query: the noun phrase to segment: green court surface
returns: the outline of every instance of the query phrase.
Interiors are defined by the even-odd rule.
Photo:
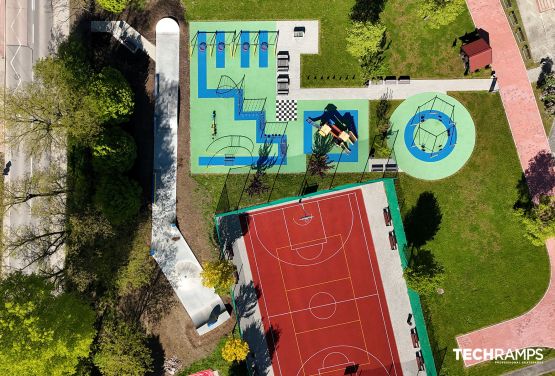
[[[470,157],[474,148],[476,133],[474,123],[468,110],[457,100],[447,95],[440,93],[422,93],[410,97],[401,103],[391,117],[393,137],[389,138],[390,147],[393,146],[395,158],[400,170],[414,177],[426,180],[435,180],[447,177],[461,169]],[[424,111],[444,118],[446,124],[436,119],[419,120],[421,115]],[[418,111],[419,115],[415,116]]]
[[[344,172],[363,172],[369,152],[368,130],[369,102],[365,100],[313,100],[296,102],[297,116],[294,120],[281,122],[276,121],[276,99],[281,99],[276,94],[277,79],[276,52],[270,36],[266,67],[261,63],[260,56],[261,49],[256,44],[260,37],[256,33],[261,30],[276,31],[276,23],[271,21],[239,22],[190,22],[191,55],[190,60],[190,133],[191,173],[226,173],[232,168],[250,165],[255,162],[260,148],[265,140],[271,142],[271,157],[276,157],[277,162],[269,172],[296,173],[304,173],[315,130],[304,121],[310,116],[320,116],[328,104],[333,104],[342,115],[348,113],[353,116],[358,130],[358,139],[351,155],[342,155],[339,147],[335,147],[329,155],[332,160],[341,160],[337,171]],[[219,62],[216,31],[220,32],[219,41],[225,43],[224,52],[220,51]],[[251,47],[246,53],[242,49],[245,41],[250,42]],[[216,134],[214,135],[212,124],[214,111],[216,116]],[[198,50],[203,41],[208,44],[204,53]],[[240,31],[250,31],[248,38],[241,37]],[[230,32],[222,36],[222,31]],[[285,144],[288,148],[284,154]],[[267,139],[266,134],[272,135]]]

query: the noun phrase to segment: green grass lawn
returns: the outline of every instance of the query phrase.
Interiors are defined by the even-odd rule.
[[[465,370],[461,361],[456,362],[452,349],[456,347],[455,336],[516,316],[528,310],[541,298],[548,284],[549,271],[547,255],[544,249],[532,246],[523,237],[523,230],[512,214],[512,207],[517,198],[516,186],[521,174],[516,152],[499,96],[486,93],[450,93],[469,109],[477,128],[476,146],[472,157],[462,170],[447,179],[433,182],[421,181],[402,174],[398,181],[400,200],[404,214],[412,207],[422,192],[429,191],[436,196],[443,216],[440,228],[434,239],[423,248],[429,249],[446,269],[445,294],[427,299],[425,304],[428,315],[428,326],[432,340],[439,351],[444,350],[445,354],[441,374],[456,375],[495,375],[520,366],[491,364],[481,365]],[[199,183],[198,196],[209,197],[205,211],[206,220],[210,222],[221,192],[224,176],[195,175],[194,179]],[[297,194],[304,175],[283,175],[278,179],[271,200]],[[360,174],[338,174],[333,186],[360,180]],[[260,198],[251,198],[244,194],[241,205],[248,205],[266,201],[268,197]],[[321,190],[329,187],[331,177],[327,177],[320,185]]]
[[[317,19],[321,20],[320,31],[320,55],[303,55],[302,60],[302,85],[308,87],[333,87],[360,86],[362,82],[358,61],[346,52],[345,46],[350,20],[350,11],[356,0],[335,0],[325,2],[325,7],[320,0],[281,0],[277,3],[271,0],[182,0],[185,6],[186,18],[191,21],[198,20],[268,20],[291,19]],[[391,75],[409,75],[414,78],[449,77],[462,77],[464,72],[463,65],[459,57],[460,42],[453,48],[453,40],[475,29],[468,12],[463,13],[453,24],[438,30],[433,30],[426,28],[423,20],[417,16],[415,11],[417,0],[388,0],[381,17],[388,28],[388,36],[391,43],[387,53],[389,71]],[[488,72],[481,72],[473,75],[488,76]]]
[[[547,136],[549,136],[549,134],[553,125],[555,118],[554,116],[549,114],[545,109],[545,107],[540,99],[541,91],[536,85],[535,83],[532,83],[532,86],[536,100],[538,104],[539,111],[541,116],[545,131]]]

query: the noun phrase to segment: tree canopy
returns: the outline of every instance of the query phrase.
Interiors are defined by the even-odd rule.
[[[383,47],[385,39],[386,28],[382,23],[360,22],[353,22],[349,30],[347,38],[347,51],[352,55],[360,60],[367,55],[374,55],[380,52]]]
[[[217,294],[224,295],[228,295],[232,286],[235,284],[235,273],[236,269],[234,264],[228,260],[218,260],[216,261],[211,261],[203,263],[203,271],[201,272],[202,284],[207,287],[214,288]]]
[[[542,196],[537,205],[533,205],[528,211],[519,207],[516,211],[516,216],[520,220],[526,231],[526,236],[535,246],[543,246],[548,238],[555,236],[555,198],[548,196]]]
[[[110,12],[115,13],[120,13],[130,4],[130,0],[97,0],[97,3],[104,9]]]
[[[413,256],[411,263],[404,271],[404,277],[408,286],[409,287],[421,295],[427,295],[431,294],[437,290],[445,280],[443,267],[436,261],[433,255],[430,251],[421,249],[417,251],[417,254]]]
[[[117,127],[110,127],[102,134],[92,149],[93,158],[92,161],[95,171],[107,173],[120,172],[126,172],[132,167],[137,155],[137,148],[134,140],[128,133]]]
[[[466,8],[466,4],[464,0],[422,0],[417,10],[417,14],[426,20],[426,25],[433,29],[438,29],[454,22],[458,16],[464,12]]]
[[[555,115],[555,76],[553,72],[550,72],[544,76],[540,85],[539,86],[541,90],[541,95],[540,99],[541,99],[547,112],[552,115]]]
[[[118,376],[122,375],[133,376],[142,376],[153,370],[152,365],[153,361],[150,350],[146,344],[146,337],[139,328],[119,320],[110,320],[104,326],[100,334],[98,349],[93,359],[94,363],[100,370],[104,376]]]
[[[0,282],[0,375],[73,375],[80,358],[88,357],[95,333],[93,325],[96,316],[90,307],[73,295],[68,293],[54,294],[54,285],[38,275],[26,275],[19,273],[12,273]]]
[[[6,109],[1,116],[7,130],[7,142],[16,145],[23,144],[31,155],[40,155],[54,146],[65,148],[67,135],[71,137],[79,144],[92,145],[103,129],[103,125],[119,123],[127,120],[133,110],[133,92],[119,71],[112,68],[105,68],[96,74],[85,59],[83,49],[78,42],[71,40],[61,46],[59,54],[38,61],[35,66],[34,81],[26,84],[16,90],[8,90],[2,102]]]
[[[141,203],[141,188],[138,183],[124,176],[116,175],[107,175],[102,177],[96,187],[96,191],[94,197],[94,202],[96,206],[112,224],[119,225],[131,219],[137,215],[139,211]]]

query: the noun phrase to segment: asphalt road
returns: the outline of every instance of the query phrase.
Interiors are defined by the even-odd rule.
[[[49,55],[53,36],[54,18],[52,2],[48,0],[6,0],[6,75],[5,80],[7,88],[16,89],[27,82],[32,81],[33,77],[32,69],[35,62],[39,59]],[[49,164],[50,156],[46,156],[39,161],[35,161],[26,153],[24,145],[18,145],[14,147],[6,146],[6,153],[5,157],[6,163],[11,162],[9,173],[5,178],[6,183],[33,173],[33,166],[45,167]],[[10,236],[9,230],[20,226],[33,224],[34,219],[31,213],[31,204],[25,203],[11,209],[4,216],[4,236]],[[23,267],[24,263],[20,258],[4,255],[3,266],[7,271]]]

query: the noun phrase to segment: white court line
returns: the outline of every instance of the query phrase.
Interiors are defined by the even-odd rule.
[[[353,229],[354,221],[354,216],[352,200],[348,197],[355,193],[351,192],[350,193],[333,196],[329,196],[325,198],[317,201],[322,201],[334,199],[347,196],[351,213],[351,221],[349,231],[346,237],[344,242],[340,245],[338,249],[333,252],[329,257],[319,262],[305,265],[293,263],[281,259],[268,249],[265,244],[262,240],[257,229],[256,224],[256,220],[255,216],[258,215],[264,214],[269,212],[282,211],[284,219],[283,208],[278,208],[267,211],[261,212],[254,215],[248,212],[249,217],[252,218],[252,230],[256,235],[258,242],[263,249],[275,259],[286,264],[294,266],[305,267],[316,265],[323,263],[327,261],[334,256],[343,248],[345,244],[350,238]],[[290,237],[288,242],[291,244]]]
[[[376,276],[370,255],[370,252],[368,246],[368,240],[366,234],[365,225],[362,219],[360,209],[360,205],[357,197],[355,194],[355,198],[357,205],[357,209],[359,216],[363,234],[365,246],[370,264],[375,285],[376,285],[376,291],[379,292],[379,287],[376,281]],[[385,321],[385,317],[381,301],[379,294],[378,295],[378,300],[382,317],[382,322],[387,340],[390,353],[391,357],[391,362],[396,375],[398,374],[394,359],[393,353],[391,348],[391,344],[388,333],[387,328]],[[383,282],[381,281],[379,282],[382,283],[382,290],[383,288]],[[369,220],[367,214],[367,220]]]
[[[370,295],[366,295],[344,300],[338,301],[332,303],[328,303],[312,307],[294,310],[287,312],[280,313],[278,314],[268,315],[268,317],[274,317],[292,314],[313,309],[315,309],[332,305],[351,302],[355,301],[359,299],[363,299],[372,297],[377,295],[379,294],[368,294]]]
[[[386,374],[390,374],[388,370],[385,366],[374,354],[370,353],[367,349],[363,349],[359,347],[350,345],[333,345],[335,346],[331,346],[325,347],[314,353],[302,364],[298,372],[297,371],[297,376],[299,376],[302,370],[304,373],[304,366],[315,356],[321,353],[322,352],[332,349],[341,348],[350,348],[358,350],[363,352],[371,356],[376,362],[380,364],[383,369],[386,373]]]
[[[285,203],[275,208],[271,209],[264,210],[264,208],[260,208],[256,209],[252,212],[248,212],[249,216],[253,217],[254,216],[262,215],[268,213],[285,209],[291,207],[299,206],[302,205],[295,200],[288,203]],[[313,203],[336,199],[340,197],[346,196],[350,196],[354,194],[352,190],[348,192],[335,195],[333,194],[329,196],[318,198],[308,199],[303,203]]]
[[[290,234],[288,230],[287,221],[286,216],[285,218],[285,213],[283,209],[281,209],[282,214],[284,221],[284,223],[287,234],[289,245],[290,248],[293,248],[292,245]],[[253,221],[254,223],[254,219],[253,217]]]

